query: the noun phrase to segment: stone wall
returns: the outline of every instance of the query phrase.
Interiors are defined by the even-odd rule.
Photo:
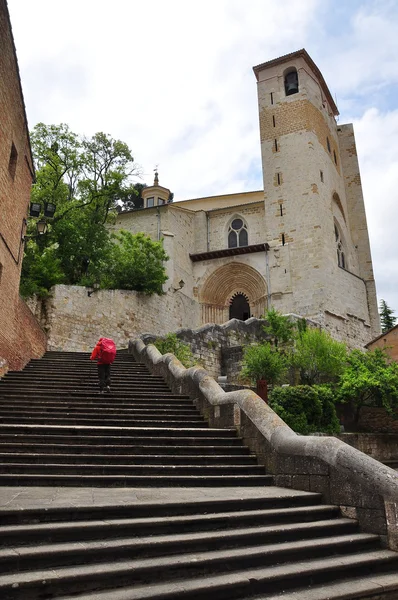
[[[113,338],[118,348],[126,348],[132,335],[137,336],[147,331],[157,335],[163,335],[180,328],[199,323],[199,306],[183,294],[183,290],[176,292],[171,291],[161,296],[156,295],[148,296],[138,292],[121,290],[101,290],[88,297],[86,287],[59,285],[53,288],[51,297],[46,301],[44,311],[42,306],[36,306],[37,314],[44,315],[48,336],[48,348],[52,350],[87,351],[91,349],[101,335]]]
[[[32,356],[40,356],[44,351],[46,343],[45,335],[19,296],[19,285],[23,254],[23,236],[25,232],[31,185],[34,176],[25,111],[16,55],[6,1],[0,0],[0,202],[1,206],[0,231],[0,375],[9,368],[15,370],[21,369]]]
[[[383,462],[398,460],[398,430],[396,434],[359,433],[342,433],[335,437],[337,437],[344,442],[377,460]]]
[[[252,318],[244,322],[233,319],[222,325],[214,324],[209,324],[197,329],[180,329],[175,332],[179,339],[189,345],[197,363],[207,370],[212,377],[227,376],[227,381],[237,383],[240,379],[240,372],[243,353],[242,346],[268,339],[263,330],[264,320]],[[153,343],[157,336],[153,335],[140,336],[146,344]]]

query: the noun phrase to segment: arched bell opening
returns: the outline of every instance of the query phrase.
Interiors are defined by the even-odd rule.
[[[229,311],[229,319],[233,319],[233,318],[245,321],[250,318],[250,307],[248,299],[244,294],[238,293],[231,299]]]

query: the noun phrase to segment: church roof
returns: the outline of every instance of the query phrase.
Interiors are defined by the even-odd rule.
[[[300,50],[293,52],[263,63],[253,67],[253,70],[258,81],[259,72],[265,69],[276,65],[281,64],[300,57],[304,59],[318,78],[319,82],[324,93],[335,116],[340,114],[321,72],[305,49],[300,49]]]

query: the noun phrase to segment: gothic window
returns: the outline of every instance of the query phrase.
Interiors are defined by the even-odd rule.
[[[247,226],[241,218],[234,218],[231,223],[228,230],[228,248],[234,248],[246,246],[248,245],[248,237]]]
[[[298,74],[296,68],[292,68],[285,72],[284,81],[285,92],[286,96],[292,95],[293,94],[298,93],[299,89]]]
[[[338,227],[336,223],[334,228],[335,232],[335,236],[336,248],[337,254],[338,266],[344,269],[347,269],[346,255],[343,242],[339,228]]]

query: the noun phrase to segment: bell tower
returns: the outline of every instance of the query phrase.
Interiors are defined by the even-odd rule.
[[[303,49],[254,67],[258,88],[260,134],[264,188],[266,240],[271,247],[269,263],[270,271],[271,304],[283,313],[294,313],[317,320],[337,337],[351,337],[361,345],[379,333],[377,303],[366,220],[352,125],[337,125],[338,109],[321,73],[307,52]]]

